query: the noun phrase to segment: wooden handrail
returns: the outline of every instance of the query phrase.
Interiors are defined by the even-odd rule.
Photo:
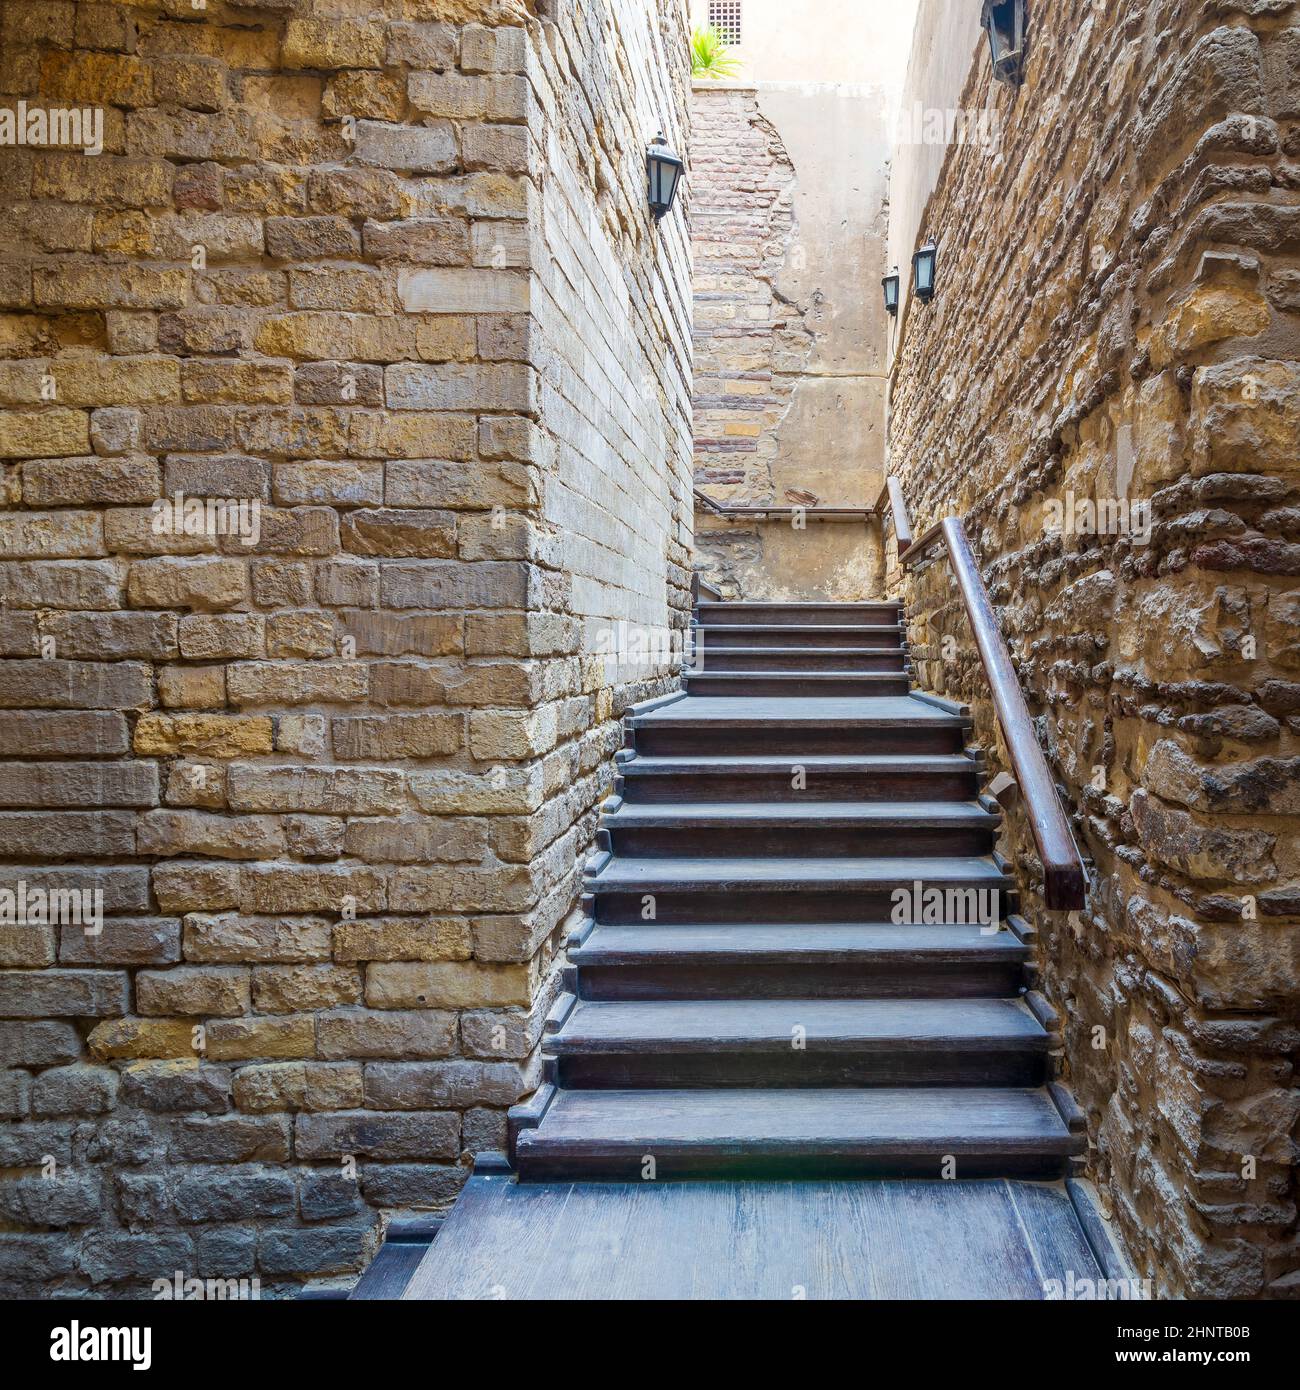
[[[993,703],[1022,793],[1030,827],[1044,870],[1044,897],[1049,910],[1076,910],[1084,907],[1086,886],[1084,867],[1035,730],[1012,660],[962,523],[959,517],[948,517],[915,539],[900,482],[892,476],[888,477],[876,507],[883,526],[885,514],[892,510],[900,561],[910,567],[940,540],[944,542],[990,687]]]
[[[782,507],[765,505],[751,506],[737,506],[719,503],[696,487],[692,489],[696,500],[712,513],[724,517],[792,517],[796,516],[842,520],[865,520],[874,518],[878,513],[875,507]]]
[[[906,504],[898,479],[891,474],[887,480],[887,489],[893,513],[898,552],[900,556],[907,552],[913,543],[913,536],[910,518],[907,511]]]
[[[911,522],[901,485],[895,476],[891,475],[885,479],[874,509],[875,514],[881,523],[883,540],[885,519],[892,513],[900,558],[913,546],[913,534]]]
[[[1084,907],[1086,882],[1083,865],[1038,738],[1011,658],[960,518],[947,517],[940,529],[990,686],[992,699],[1024,799],[1029,824],[1044,868],[1044,897],[1049,910],[1075,910]]]

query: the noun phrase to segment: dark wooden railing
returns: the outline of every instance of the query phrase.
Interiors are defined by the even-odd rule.
[[[726,518],[732,517],[752,519],[762,517],[791,518],[796,516],[818,520],[848,521],[853,520],[874,520],[878,514],[878,507],[775,506],[771,505],[741,506],[719,503],[696,486],[693,490],[696,502],[711,514]]]
[[[960,517],[948,517],[915,540],[903,493],[897,479],[889,477],[876,509],[882,523],[882,545],[886,512],[892,512],[901,563],[911,566],[942,539],[968,616],[991,691],[993,703],[1019,783],[1030,827],[1044,869],[1044,897],[1049,910],[1074,910],[1084,907],[1086,880],[1083,864],[1040,744],[1009,652]]]

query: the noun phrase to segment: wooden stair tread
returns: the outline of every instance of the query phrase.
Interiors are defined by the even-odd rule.
[[[724,610],[728,613],[766,613],[814,611],[850,616],[855,613],[876,612],[900,612],[901,604],[897,601],[885,601],[850,603],[830,603],[808,602],[802,603],[702,601],[697,606],[697,612],[704,614],[713,614]]]
[[[1066,1156],[1080,1148],[1044,1089],[956,1087],[948,1088],[857,1088],[781,1089],[558,1090],[539,1127],[520,1133],[519,1153],[541,1146],[580,1147],[589,1152],[652,1151],[661,1154],[676,1147],[776,1153],[792,1149],[812,1157],[830,1147],[883,1156],[917,1150],[938,1155],[991,1147],[1013,1152],[1035,1152]]]
[[[893,684],[905,678],[901,670],[897,672],[831,672],[816,670],[794,671],[764,671],[742,672],[701,670],[697,672],[688,669],[683,676],[688,681],[694,677],[706,677],[710,680],[737,683],[752,681],[757,678],[785,683],[823,683],[842,682],[847,679],[868,684]]]
[[[619,763],[619,771],[624,777],[647,776],[670,776],[701,773],[770,774],[788,775],[796,765],[808,772],[857,773],[865,780],[879,774],[909,772],[920,774],[972,772],[976,764],[963,753],[947,754],[834,754],[767,756],[714,754],[704,755],[637,755]]]
[[[975,925],[899,925],[889,924],[692,925],[681,926],[598,924],[580,947],[569,948],[570,963],[585,965],[641,964],[686,957],[701,963],[739,961],[751,963],[793,964],[806,961],[849,964],[910,959],[926,962],[965,962],[974,957],[1019,960],[1029,959],[1029,949],[1010,931],[987,932]]]
[[[604,824],[612,829],[648,826],[698,828],[761,826],[870,826],[895,827],[944,825],[997,828],[999,817],[983,809],[977,802],[941,801],[887,802],[830,802],[800,801],[796,795],[792,802],[730,802],[626,803],[605,817]]]
[[[858,1052],[905,1047],[910,1053],[960,1049],[1046,1051],[1051,1039],[1024,1003],[1015,999],[944,999],[862,1000],[787,999],[779,1000],[639,1001],[595,1002],[580,999],[560,1032],[549,1037],[546,1047],[557,1055],[596,1052],[674,1052],[736,1050],[791,1050],[792,1029],[805,1029],[807,1050],[848,1049]]]
[[[765,657],[798,656],[813,659],[831,656],[902,656],[902,650],[898,647],[784,647],[770,646],[750,647],[735,646],[718,649],[719,653],[729,656],[761,656]],[[709,645],[706,639],[698,645],[707,657],[709,651]]]
[[[736,859],[714,857],[692,858],[633,858],[616,855],[588,883],[592,891],[638,891],[684,889],[726,889],[742,887],[798,892],[817,887],[859,887],[923,882],[927,887],[947,885],[1009,887],[1012,881],[998,869],[991,858],[984,856],[949,857],[821,858],[808,857]]]
[[[882,636],[888,634],[903,634],[904,628],[902,624],[809,624],[791,623],[743,624],[739,625],[697,622],[691,625],[701,631],[730,633],[738,631],[748,634],[788,634],[792,636],[805,633],[819,635],[830,633],[867,636]]]
[[[709,725],[722,725],[733,728],[806,728],[830,725],[842,728],[908,728],[920,724],[942,727],[969,727],[970,721],[966,717],[948,712],[910,696],[863,696],[815,697],[759,697],[691,696],[629,718],[633,729]]]

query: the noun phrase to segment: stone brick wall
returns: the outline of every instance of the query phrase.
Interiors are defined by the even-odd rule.
[[[0,939],[0,1291],[146,1292],[154,1277],[258,1277],[264,1295],[355,1272],[372,1253],[384,1212],[450,1202],[473,1153],[503,1145],[505,1107],[532,1088],[561,924],[571,910],[626,704],[672,686],[673,663],[604,660],[602,623],[685,625],[690,465],[687,250],[681,212],[654,229],[645,202],[644,146],[659,124],[685,145],[685,17],[677,0],[222,0],[113,4],[37,0],[2,7],[0,106],[100,108],[104,151],[0,147],[0,460],[0,887],[11,895]],[[103,890],[103,931],[32,922],[35,890]],[[155,502],[177,497],[245,502],[246,532],[168,525]],[[18,892],[28,893],[27,924],[13,922]]]
[[[1070,1081],[1087,1113],[1092,1165],[1138,1268],[1168,1295],[1294,1296],[1300,1289],[1296,1202],[1296,1054],[1300,1044],[1300,340],[1300,7],[1283,0],[1048,0],[1032,6],[1028,79],[1020,91],[991,86],[986,53],[977,57],[961,105],[998,108],[1005,136],[995,149],[953,148],[920,230],[940,242],[938,295],[930,306],[911,305],[893,374],[890,452],[920,530],[946,513],[963,514],[1049,753],[1095,867],[1087,911],[1063,917],[1045,914],[1031,891],[1045,989],[1064,1015]],[[941,560],[893,578],[908,601],[920,681],[973,702],[982,740],[1005,765],[966,621]],[[1082,504],[1110,499],[1151,504],[1150,544],[1134,534],[1091,534]],[[1011,818],[1011,846],[1030,885],[1038,870],[1020,815]],[[1053,531],[1050,503],[1074,504],[1077,524]]]
[[[884,259],[887,161],[881,91],[844,85],[775,83],[747,85],[699,80],[693,84],[692,225],[694,256],[695,439],[696,483],[713,501],[734,506],[863,507],[873,505],[879,490],[884,452],[884,314],[878,290]],[[775,601],[800,599],[851,601],[872,594],[878,565],[874,536],[863,523],[720,518],[702,505],[696,516],[700,569],[729,597]]]

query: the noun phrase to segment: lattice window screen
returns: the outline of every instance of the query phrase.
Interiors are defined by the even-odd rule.
[[[742,0],[710,0],[708,8],[708,24],[717,31],[723,42],[730,46],[739,46],[742,41]]]

